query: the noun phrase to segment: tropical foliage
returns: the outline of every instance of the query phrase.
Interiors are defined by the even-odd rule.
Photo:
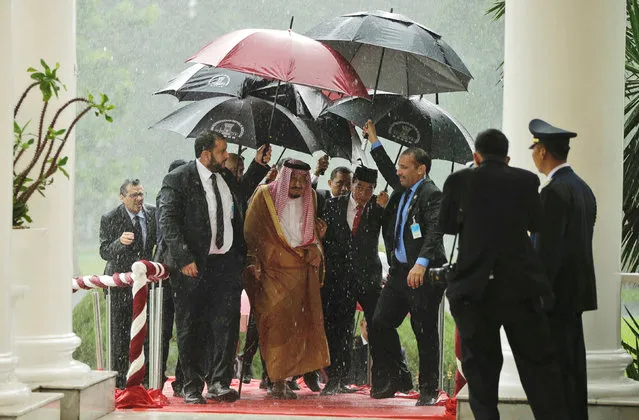
[[[626,104],[625,109],[625,119],[624,133],[626,141],[624,152],[623,197],[622,257],[622,264],[627,271],[636,272],[639,267],[639,132],[638,128],[639,124],[639,7],[638,0],[627,0],[627,15],[625,65],[626,72],[625,89]]]
[[[93,109],[96,116],[103,115],[108,122],[113,121],[107,112],[114,108],[106,95],[100,93],[100,99],[96,100],[90,93],[87,97],[78,97],[67,100],[56,111],[50,122],[46,126],[47,111],[53,97],[57,98],[61,89],[66,89],[57,75],[59,64],[52,68],[43,60],[41,60],[42,72],[32,67],[27,70],[33,82],[25,88],[14,109],[13,182],[13,226],[21,226],[32,221],[27,203],[35,192],[44,196],[44,189],[53,183],[55,174],[59,171],[66,177],[70,177],[65,168],[69,158],[61,154],[71,132],[81,118]],[[27,131],[31,121],[27,121],[22,124],[15,119],[29,93],[37,86],[40,91],[42,103],[36,132]],[[60,127],[59,118],[69,106],[73,110],[76,103],[81,103],[84,107],[75,117],[70,124]]]

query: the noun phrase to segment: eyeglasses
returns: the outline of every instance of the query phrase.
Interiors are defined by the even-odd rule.
[[[144,198],[145,194],[146,193],[140,192],[136,193],[128,194],[127,197],[132,198]]]

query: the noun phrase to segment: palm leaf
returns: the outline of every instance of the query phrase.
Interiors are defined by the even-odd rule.
[[[639,21],[639,7],[638,0],[627,0],[627,19],[625,56],[626,60],[625,68],[626,76],[625,90],[626,104],[624,109],[625,115],[624,134],[627,143],[624,150],[623,185],[623,215],[622,238],[622,265],[627,271],[636,272],[639,267],[639,210],[639,154]]]

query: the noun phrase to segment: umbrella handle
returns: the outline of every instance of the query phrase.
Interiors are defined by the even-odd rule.
[[[268,152],[270,149],[270,143],[266,142],[265,145],[264,151],[261,159],[263,164],[265,164],[266,166],[267,162],[265,161],[265,157]]]

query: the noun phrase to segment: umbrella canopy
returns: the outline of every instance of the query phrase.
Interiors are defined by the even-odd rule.
[[[463,164],[472,159],[473,139],[466,129],[447,112],[440,107],[418,96],[407,97],[386,93],[378,93],[373,106],[367,101],[362,101],[357,98],[348,98],[337,102],[326,111],[338,115],[363,127],[371,116],[376,126],[376,131],[378,135],[407,147],[419,147],[429,152],[433,159],[446,160]]]
[[[380,60],[382,64],[379,74],[379,90],[405,95],[424,94],[444,92],[465,91],[472,76],[462,61],[449,45],[442,40],[440,35],[403,15],[381,11],[360,12],[339,16],[319,24],[304,34],[332,47],[345,57],[355,69],[368,88],[373,88],[376,84]]]
[[[288,30],[244,29],[225,34],[207,45],[186,61],[206,64],[220,68],[225,68],[259,76],[271,80],[299,84],[353,96],[368,97],[366,88],[353,68],[341,55],[326,45],[304,36]]]
[[[277,83],[269,83],[268,85],[252,90],[251,94],[255,96],[274,101],[276,92],[277,92],[277,103],[284,106],[296,115],[308,118],[317,119],[333,102],[319,90],[305,86],[292,84],[281,86],[277,89]]]
[[[270,82],[258,77],[226,69],[220,69],[201,64],[195,64],[183,71],[169,82],[163,89],[154,92],[154,94],[169,94],[175,96],[181,101],[193,101],[218,96],[230,95],[240,97],[244,96],[246,92],[268,85]]]
[[[307,123],[281,106],[277,105],[273,116],[272,133],[272,139],[268,138],[269,121],[274,104],[266,100],[250,96],[243,99],[231,96],[219,96],[190,103],[174,112],[155,124],[150,128],[163,129],[176,132],[186,137],[196,137],[201,134],[211,131],[217,131],[224,135],[229,142],[252,148],[256,148],[263,144],[268,142],[300,152],[310,154],[321,149],[321,143]]]
[[[286,106],[294,115],[316,119],[333,102],[320,91],[306,86],[289,84],[277,87],[277,83],[255,76],[226,69],[215,68],[207,65],[195,64],[185,70],[173,79],[163,88],[153,94],[169,94],[175,96],[181,101],[194,101],[219,96],[235,96],[239,98],[244,98],[249,95],[273,101],[277,90],[278,96],[278,104]]]

